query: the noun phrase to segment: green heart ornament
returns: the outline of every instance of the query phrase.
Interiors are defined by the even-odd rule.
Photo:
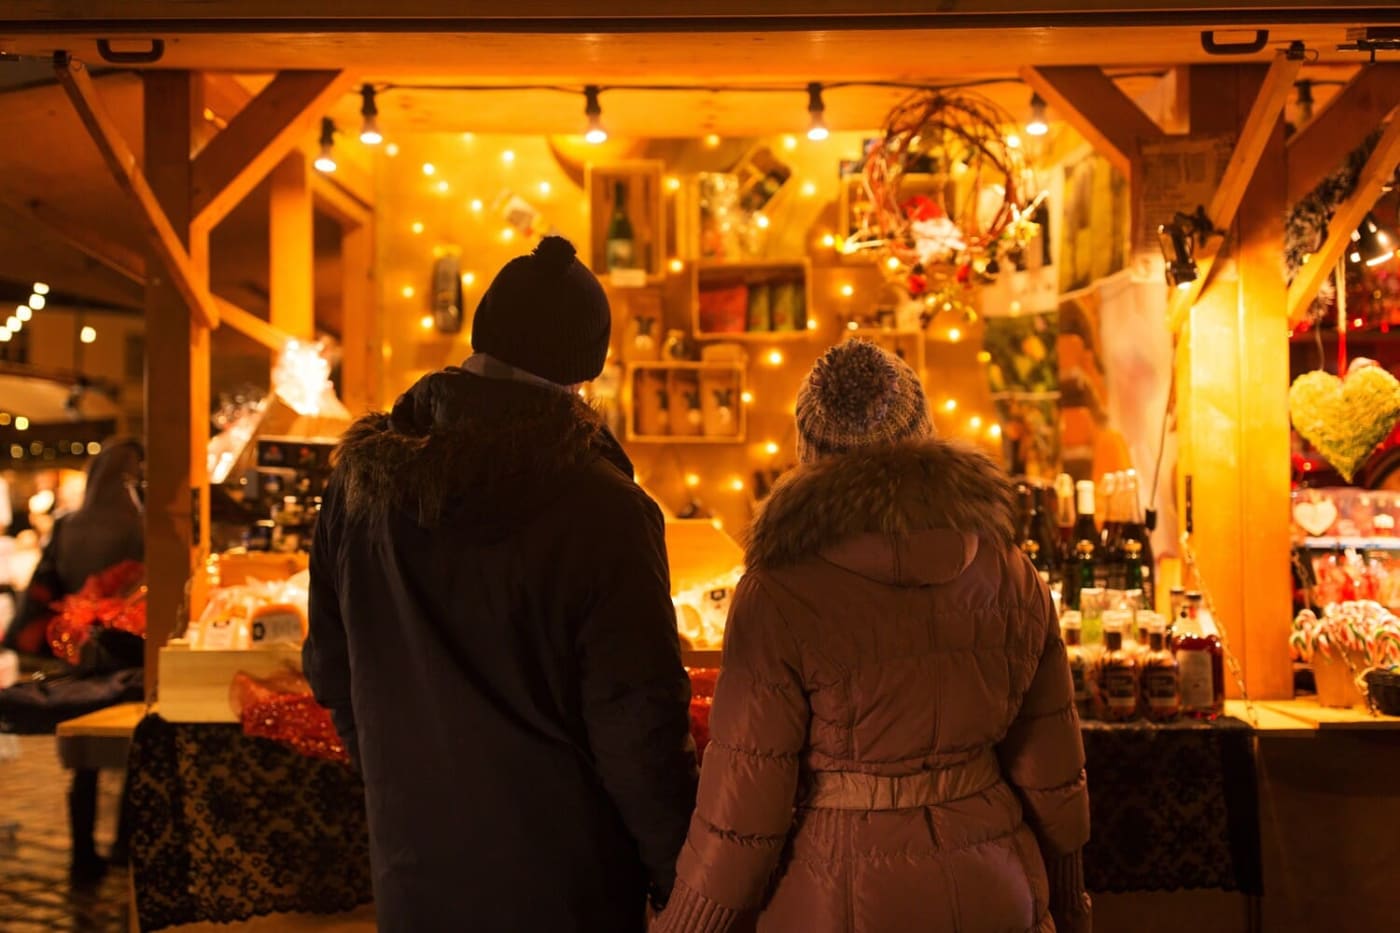
[[[1400,419],[1400,381],[1377,365],[1354,366],[1344,380],[1320,370],[1303,374],[1294,381],[1289,392],[1291,418],[1294,428],[1330,462],[1348,482],[1376,448],[1390,433]]]

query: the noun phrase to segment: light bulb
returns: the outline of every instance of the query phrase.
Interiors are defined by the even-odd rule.
[[[24,431],[28,430],[30,423],[28,418],[24,416],[17,416],[14,420],[14,426],[17,431]]]
[[[595,85],[587,85],[584,90],[585,100],[585,114],[587,121],[585,140],[591,144],[600,144],[608,140],[608,135],[601,122],[601,109],[599,101],[600,88]]]
[[[808,108],[810,121],[807,136],[809,140],[816,142],[824,141],[830,136],[825,120],[825,106],[822,97],[822,85],[816,81],[808,84],[809,101]]]
[[[462,284],[467,287],[471,287],[474,283],[476,278],[474,272],[469,271],[462,273],[461,278]]]
[[[821,243],[824,248],[834,248],[836,244],[836,238],[832,233],[828,233],[822,236]]]
[[[313,163],[315,169],[323,173],[334,173],[338,167],[329,147],[324,147]]]
[[[772,366],[781,366],[784,360],[784,357],[781,351],[777,349],[772,349],[767,355],[767,362]]]
[[[406,285],[402,287],[401,292],[402,297],[406,299],[413,298],[416,292],[414,287],[410,285]]]
[[[383,137],[377,125],[377,117],[378,113],[375,100],[376,93],[373,86],[367,83],[362,85],[361,91],[362,101],[361,113],[362,117],[362,126],[359,139],[363,143],[369,145],[377,145],[383,141]]]
[[[1033,92],[1031,97],[1029,118],[1024,128],[1027,135],[1037,137],[1046,135],[1049,129],[1046,117],[1046,106],[1044,101],[1038,94]]]
[[[1022,142],[1019,136],[1015,134],[1009,134],[1006,138],[1006,144],[1008,148],[1013,149],[1021,148]]]
[[[945,411],[951,413],[957,409],[957,401],[953,398],[948,398],[943,405]]]
[[[783,144],[784,148],[790,151],[797,149],[798,141],[794,135],[785,135],[783,138]]]
[[[731,480],[730,485],[735,492],[742,492],[745,488],[745,484],[743,479],[736,476]]]
[[[950,328],[948,332],[948,340],[955,343],[960,340],[962,335],[960,330],[957,328]]]
[[[839,290],[842,297],[849,298],[854,295],[854,287],[850,283],[846,283],[841,285]]]
[[[383,136],[377,125],[377,119],[373,116],[365,118],[362,127],[359,138],[362,143],[368,145],[377,145],[383,142]]]
[[[102,448],[101,444],[97,442],[89,442],[86,448],[88,454],[94,456],[101,452]]]
[[[539,193],[543,197],[547,197],[551,194],[552,188],[551,184],[547,181],[541,181],[538,186]]]
[[[32,319],[33,311],[28,305],[21,305],[16,309],[15,316],[22,322],[28,322]]]
[[[998,424],[994,424],[989,427],[987,432],[989,437],[993,439],[1000,439],[1002,435],[1002,427]]]
[[[433,176],[436,172],[436,168],[433,163],[427,162],[429,163],[423,163],[422,167],[422,171],[425,176]]]
[[[5,327],[13,333],[19,332],[22,328],[22,323],[17,316],[12,315],[6,320]]]
[[[752,404],[754,398],[753,393],[747,390],[741,393],[741,399],[744,404]]]
[[[972,416],[969,420],[969,427],[974,431],[980,430],[982,426],[983,422],[982,418],[979,416]]]
[[[478,198],[471,200],[469,207],[472,212],[481,212],[484,206],[482,200]]]
[[[0,342],[11,342],[13,335],[7,326],[0,326]]]
[[[515,236],[515,232],[513,228],[509,227],[504,227],[501,233],[501,238],[503,242],[511,242]]]
[[[48,295],[50,291],[50,286],[43,282],[34,282],[32,288],[33,293],[40,295]]]
[[[392,157],[397,156],[399,152],[398,144],[390,142],[385,149],[386,155]]]
[[[501,152],[501,158],[505,163],[510,164],[515,161],[516,155],[513,150],[508,149]]]
[[[803,197],[813,197],[817,191],[817,187],[815,183],[809,180],[803,183],[800,190]]]
[[[770,456],[774,456],[778,454],[780,450],[780,446],[775,441],[768,441],[764,446],[765,452]]]
[[[336,171],[337,167],[333,154],[334,137],[336,131],[334,122],[329,118],[322,118],[321,124],[320,147],[319,155],[313,162],[315,169],[323,173],[332,173]]]
[[[431,330],[434,326],[435,321],[432,315],[426,314],[420,318],[420,327],[424,330]]]
[[[754,217],[755,224],[761,229],[767,229],[770,225],[771,222],[767,215],[763,213],[756,213]]]
[[[94,327],[90,326],[83,326],[80,332],[80,341],[84,344],[90,344],[94,343],[97,337],[97,333]]]
[[[673,192],[679,191],[681,187],[681,180],[675,176],[667,176],[665,180],[666,191]]]
[[[440,194],[447,194],[450,188],[449,183],[445,180],[441,180],[436,184],[436,189]]]
[[[807,321],[807,329],[810,331],[814,331],[818,329],[818,322],[813,318],[809,318]]]
[[[411,226],[412,233],[415,235],[419,235],[423,233],[425,228],[424,224],[420,221],[415,221]]]
[[[679,258],[674,258],[669,261],[669,268],[672,273],[681,273],[684,269],[684,262]]]
[[[684,479],[685,485],[690,488],[695,488],[699,486],[701,479],[699,475],[694,473],[687,473]]]
[[[705,136],[704,143],[707,148],[717,148],[721,142],[721,138],[718,134],[710,133]]]
[[[856,320],[852,320],[847,322],[847,329],[850,331],[855,331],[859,330],[859,324]]]
[[[901,266],[901,262],[897,257],[891,256],[886,261],[887,268],[892,271],[896,270]]]

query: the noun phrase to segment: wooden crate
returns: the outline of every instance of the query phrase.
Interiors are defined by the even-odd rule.
[[[693,334],[699,340],[770,341],[809,339],[813,310],[811,263],[805,259],[766,259],[717,262],[704,261],[697,264],[692,279],[691,305]],[[751,288],[765,286],[795,279],[799,280],[802,300],[802,317],[793,330],[771,330],[713,331],[702,328],[701,295],[703,291],[741,285]]]
[[[585,181],[585,194],[589,211],[589,245],[586,254],[590,267],[600,278],[609,279],[606,257],[606,232],[614,207],[614,185],[623,184],[627,193],[628,216],[632,223],[639,267],[647,284],[663,282],[667,268],[663,173],[665,164],[657,159],[587,166]]]
[[[690,361],[665,361],[661,362],[640,362],[628,364],[622,394],[622,405],[626,423],[626,440],[633,443],[654,444],[740,444],[747,439],[747,407],[742,400],[747,387],[747,370],[744,363],[735,361],[696,362]],[[732,434],[694,435],[672,434],[647,434],[640,432],[637,420],[638,408],[636,384],[639,376],[648,372],[665,374],[668,378],[668,393],[672,392],[675,373],[692,372],[701,380],[705,372],[724,372],[736,376],[736,395],[730,402],[736,422],[736,432]]]
[[[283,645],[245,650],[213,651],[195,651],[179,643],[160,648],[158,665],[158,712],[165,719],[175,722],[237,722],[230,701],[230,689],[235,675],[241,671],[255,677],[266,677],[290,665],[297,670],[301,670],[301,648]]]

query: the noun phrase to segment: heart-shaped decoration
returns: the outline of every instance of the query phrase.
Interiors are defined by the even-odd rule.
[[[1295,429],[1311,444],[1349,481],[1374,450],[1390,433],[1400,419],[1400,382],[1378,365],[1354,365],[1344,380],[1323,371],[1305,373],[1294,381],[1289,393],[1291,417]]]
[[[1331,529],[1338,517],[1338,512],[1334,503],[1329,499],[1321,499],[1314,501],[1300,500],[1293,505],[1294,522],[1310,536],[1315,537],[1321,536]]]

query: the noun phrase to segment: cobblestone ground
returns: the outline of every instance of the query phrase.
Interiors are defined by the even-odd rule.
[[[26,736],[15,739],[0,735],[0,933],[45,933],[59,931],[78,933],[119,933],[126,930],[128,878],[125,868],[113,868],[98,885],[75,889],[68,877],[70,849],[66,799],[70,776],[60,765],[53,736]],[[97,843],[99,853],[106,854],[114,838],[121,774],[103,771],[100,778]],[[6,759],[6,745],[18,749],[18,759]]]

